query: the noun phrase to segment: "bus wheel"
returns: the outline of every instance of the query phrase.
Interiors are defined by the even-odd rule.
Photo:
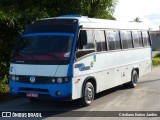
[[[131,88],[135,88],[137,84],[138,80],[138,74],[136,70],[133,70],[131,76],[131,80],[129,84],[129,85]]]
[[[94,99],[94,87],[91,82],[88,82],[84,85],[82,94],[83,96],[81,99],[81,103],[85,106],[89,106],[92,102]]]

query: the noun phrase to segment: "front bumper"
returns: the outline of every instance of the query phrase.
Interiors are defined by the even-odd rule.
[[[34,93],[38,94],[38,99],[45,99],[62,100],[72,100],[72,84],[70,79],[70,82],[62,84],[30,84],[15,82],[10,80],[9,82],[10,88],[10,94],[15,96],[22,97],[26,97],[27,95],[27,93]],[[58,90],[61,94],[59,95],[55,94],[57,93]]]

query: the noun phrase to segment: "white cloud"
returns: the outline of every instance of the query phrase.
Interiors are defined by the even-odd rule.
[[[160,24],[160,0],[119,0],[119,1],[116,7],[114,16],[115,16],[117,20],[126,21],[132,21],[134,18],[138,17],[144,22],[153,26],[154,29],[158,29],[158,27]]]

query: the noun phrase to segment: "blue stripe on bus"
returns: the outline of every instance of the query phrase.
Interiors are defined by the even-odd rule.
[[[70,33],[32,33],[30,34],[26,34],[22,35],[22,37],[35,36],[72,36],[73,38],[74,34]]]
[[[74,52],[76,48],[76,43],[78,38],[76,37],[78,37],[79,25],[77,27],[76,33],[74,39],[75,37],[74,42],[72,48],[71,56],[70,63],[68,69],[67,76],[71,76],[72,78],[73,74],[73,70],[74,58],[74,53],[76,52]]]

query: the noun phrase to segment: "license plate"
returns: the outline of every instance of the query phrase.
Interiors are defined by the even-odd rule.
[[[38,94],[36,93],[27,93],[26,96],[29,97],[37,98],[38,96]]]

